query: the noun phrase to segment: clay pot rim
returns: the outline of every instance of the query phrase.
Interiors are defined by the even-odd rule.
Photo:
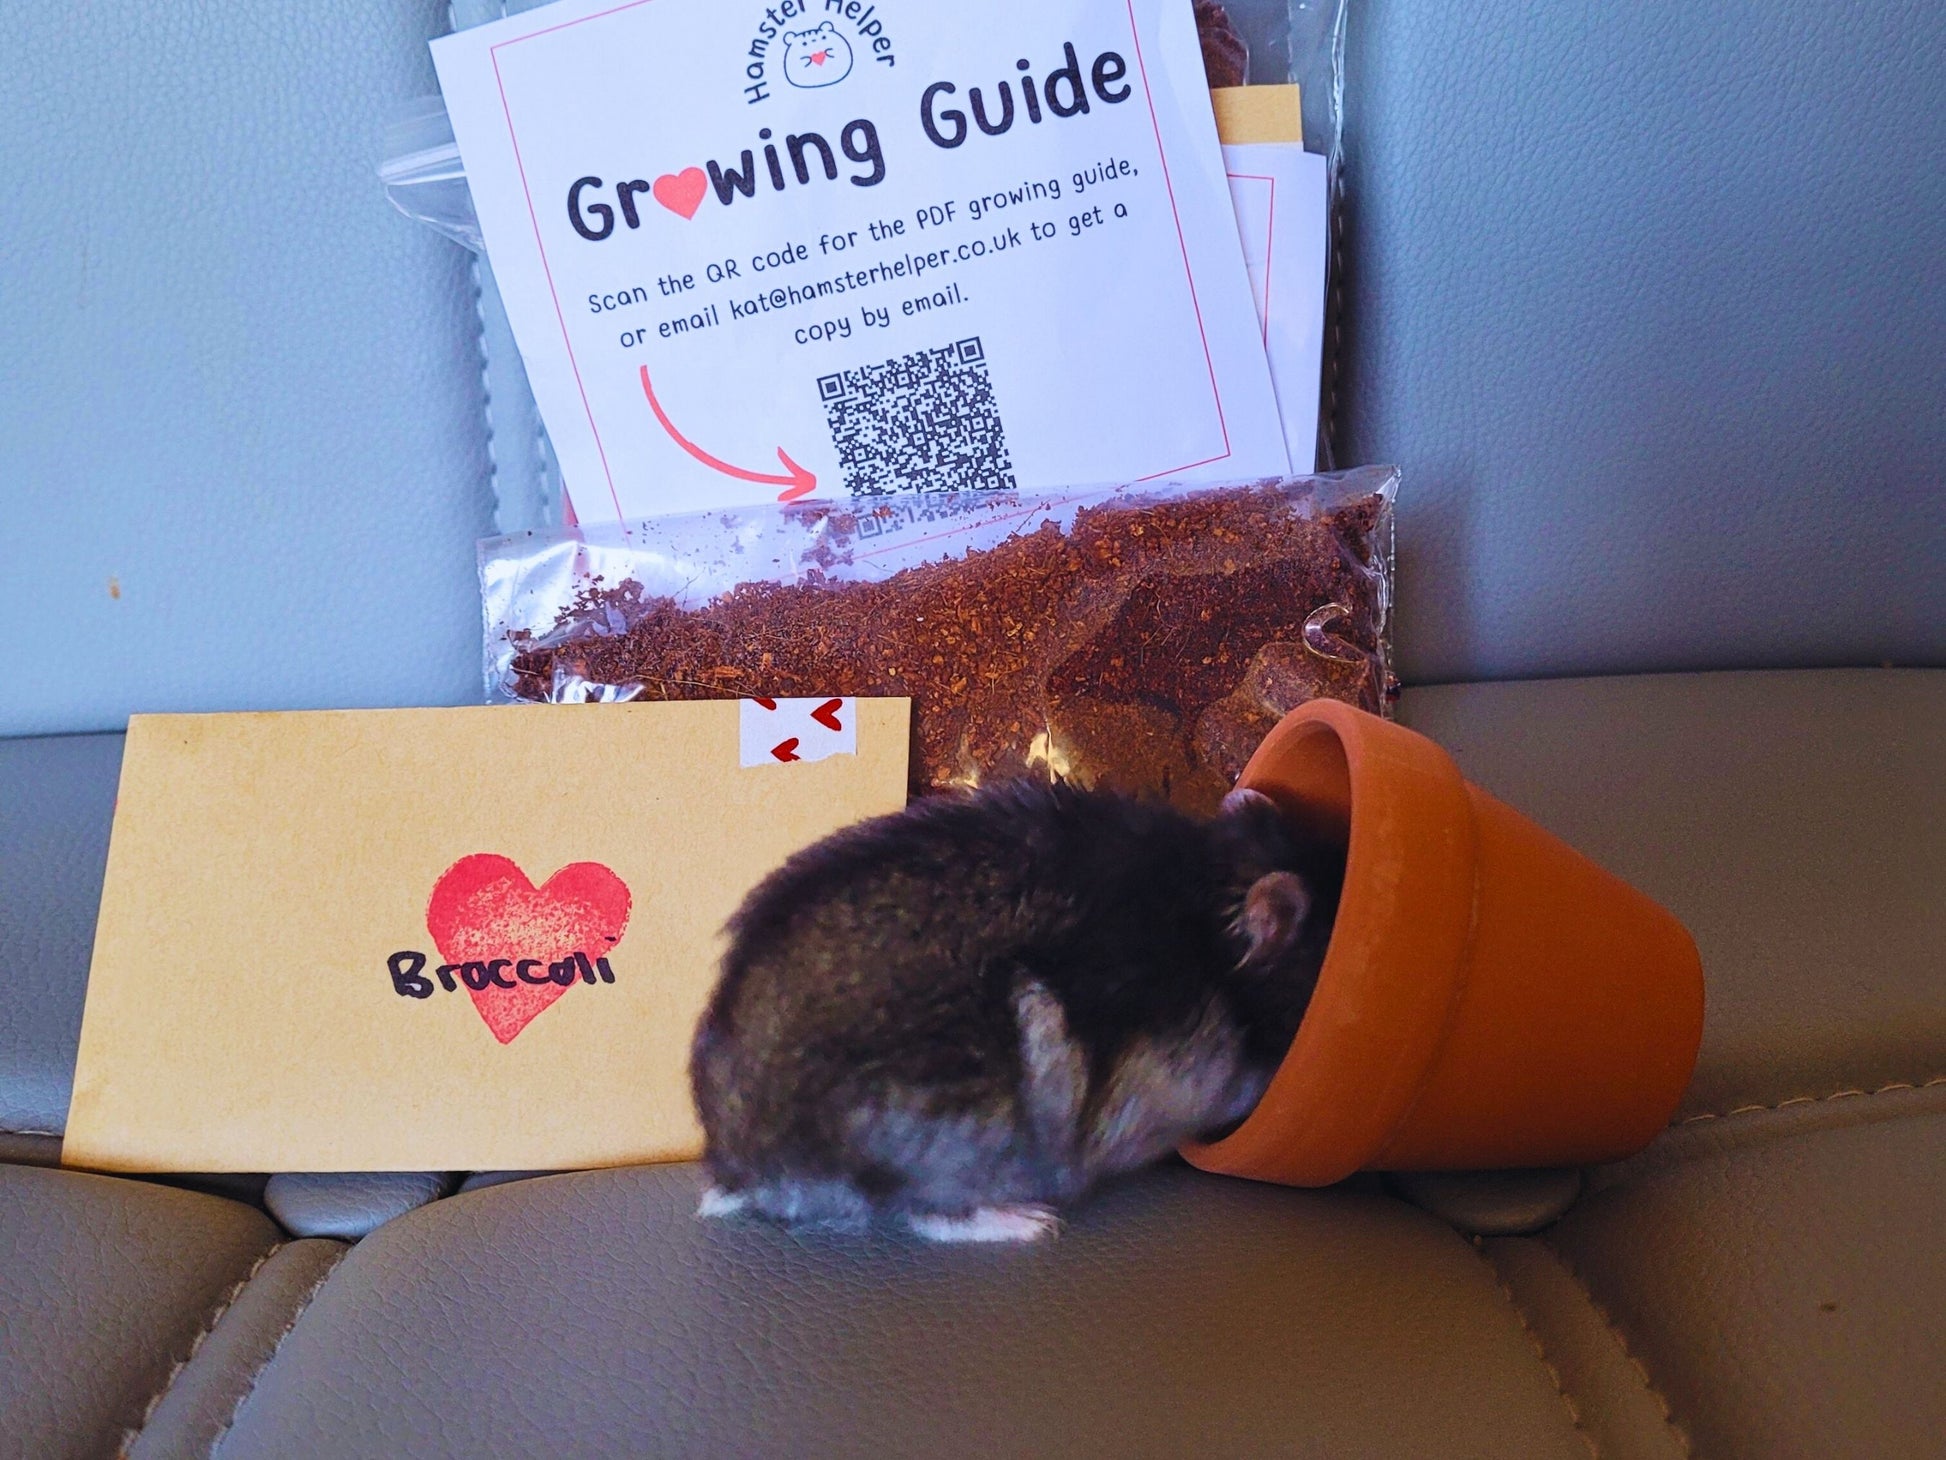
[[[1182,1155],[1204,1169],[1298,1185],[1328,1185],[1367,1167],[1408,1119],[1460,1006],[1475,908],[1477,839],[1467,786],[1451,758],[1436,744],[1334,701],[1318,700],[1300,707],[1274,728],[1248,763],[1237,785],[1266,794],[1289,815],[1324,816],[1349,829],[1344,894],[1315,992],[1296,1037],[1260,1102],[1240,1126],[1219,1141],[1184,1145]]]

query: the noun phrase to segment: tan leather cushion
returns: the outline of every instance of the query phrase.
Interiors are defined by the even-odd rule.
[[[1723,1140],[1714,1152],[1644,1171],[1585,1200],[1542,1237],[1508,1241],[1543,1243],[1566,1264],[1669,1405],[1671,1419],[1704,1455],[1773,1457],[1936,1456],[1946,1452],[1946,1087],[1854,1101],[1843,1125],[1814,1126],[1815,1113],[1792,1112],[1742,1140]]]
[[[383,1227],[357,1246],[317,1297],[240,1414],[224,1454],[967,1455],[1496,1457],[1585,1460],[1586,1447],[1490,1267],[1467,1242],[1422,1213],[1365,1191],[1291,1192],[1175,1168],[1147,1173],[1083,1207],[1060,1239],[1040,1249],[939,1248],[908,1237],[796,1237],[761,1225],[698,1221],[696,1167],[611,1170],[511,1183],[435,1203]]]
[[[113,1454],[168,1386],[175,1369],[278,1240],[277,1228],[258,1211],[229,1201],[153,1184],[24,1166],[0,1166],[0,1418],[0,1453],[52,1459]]]
[[[1938,1456],[1946,1447],[1946,917],[1946,673],[1865,670],[1783,674],[1748,673],[1446,687],[1409,693],[1405,718],[1450,746],[1468,774],[1663,901],[1691,926],[1704,956],[1709,1005],[1699,1067],[1676,1125],[1638,1159],[1589,1175],[1588,1196],[1541,1235],[1485,1244],[1602,1456]]]
[[[1653,676],[1438,687],[1410,691],[1403,718],[1451,748],[1466,774],[1669,906],[1691,928],[1703,955],[1708,994],[1703,1049],[1684,1115],[1946,1077],[1946,672],[1845,670]]]

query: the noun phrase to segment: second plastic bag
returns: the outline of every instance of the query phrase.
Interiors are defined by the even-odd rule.
[[[1335,475],[1202,488],[1166,486],[1044,493],[963,492],[839,504],[766,505],[555,533],[523,533],[482,544],[488,690],[494,697],[542,701],[897,695],[914,701],[913,787],[930,790],[1028,774],[1162,797],[1191,810],[1212,810],[1264,734],[1293,706],[1322,695],[1378,711],[1388,708],[1391,510],[1398,472],[1379,466]]]

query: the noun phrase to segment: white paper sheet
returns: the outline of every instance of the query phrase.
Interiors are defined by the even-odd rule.
[[[1305,471],[1313,468],[1317,446],[1326,262],[1327,194],[1325,159],[1293,143],[1224,145],[1223,152],[1246,264],[1258,313],[1293,470]]]
[[[1288,461],[1188,6],[1177,0],[991,0],[978,6],[878,0],[565,0],[434,42],[434,57],[501,293],[575,504],[583,518],[920,487],[1230,478],[1284,471]]]

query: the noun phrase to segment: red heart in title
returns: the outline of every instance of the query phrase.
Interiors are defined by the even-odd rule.
[[[622,937],[630,914],[631,896],[626,884],[605,865],[582,861],[562,868],[537,889],[512,859],[482,852],[461,859],[443,873],[433,888],[426,914],[427,927],[445,962],[452,964],[510,962],[503,974],[514,987],[467,988],[478,1014],[499,1043],[507,1044],[572,985],[527,982],[513,977],[512,969],[525,960],[539,960],[543,976],[545,966],[583,952],[589,960],[606,955]]]
[[[659,176],[653,183],[652,194],[660,204],[686,219],[692,219],[703,201],[707,185],[706,175],[700,167],[690,167],[680,173]]]

